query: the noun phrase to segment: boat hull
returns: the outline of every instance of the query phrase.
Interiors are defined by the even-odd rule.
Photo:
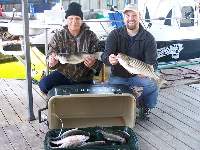
[[[172,61],[185,60],[192,59],[200,57],[200,38],[196,39],[189,39],[181,40],[163,41],[157,41],[158,60],[158,62],[167,62]]]
[[[158,62],[167,62],[174,61],[185,60],[192,59],[200,57],[200,38],[196,39],[189,39],[181,40],[163,41],[155,41],[157,42],[157,46]],[[105,46],[105,41],[101,41],[102,52],[104,50]]]

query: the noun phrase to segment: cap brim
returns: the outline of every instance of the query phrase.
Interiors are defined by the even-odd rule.
[[[126,13],[128,11],[138,12],[138,10],[134,9],[127,9],[123,10],[123,13]]]

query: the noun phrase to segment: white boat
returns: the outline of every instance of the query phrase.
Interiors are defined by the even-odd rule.
[[[146,29],[153,34],[157,42],[158,61],[162,62],[162,61],[166,62],[170,61],[185,60],[200,57],[200,22],[199,3],[193,0],[150,0],[152,1],[146,0],[138,1],[138,7],[141,13],[141,23],[144,27]],[[114,28],[112,26],[109,30],[109,27],[106,23],[106,27],[102,28],[100,25],[92,24],[90,22],[91,29],[99,35],[105,37],[109,34],[106,32]],[[111,12],[117,14],[122,11],[117,12]],[[99,19],[95,21],[101,21],[102,20]],[[106,22],[104,20],[101,22]],[[121,20],[116,20],[119,21]]]
[[[148,0],[144,1],[141,1],[138,3],[139,9],[143,12],[142,17],[144,25],[148,31],[150,31],[154,36],[157,42],[158,46],[158,60],[161,61],[184,60],[189,59],[200,57],[200,22],[199,3],[194,0],[153,0],[149,1]]]
[[[198,8],[198,3],[193,0],[145,0],[141,1],[138,1],[138,6],[140,10],[142,16],[141,20],[141,24],[149,31],[153,34],[157,42],[158,48],[158,61],[162,61],[169,62],[167,61],[181,60],[192,59],[200,56],[200,16]],[[51,36],[51,32],[56,28],[61,28],[63,24],[62,23],[64,19],[64,10],[56,10],[48,10],[41,14],[37,14],[37,20],[30,20],[30,40],[31,44],[45,44]],[[90,27],[98,36],[104,42],[106,38],[110,31],[114,29],[109,18],[103,18],[101,19],[96,19],[84,20]],[[3,24],[7,26],[9,31],[13,34],[18,35],[22,35],[22,23],[19,21],[15,21],[10,23],[0,23],[0,27]],[[48,32],[45,32],[45,29],[48,29]],[[16,26],[18,26],[18,30],[16,30]],[[107,14],[110,11],[106,11]],[[60,14],[60,16],[57,15]]]

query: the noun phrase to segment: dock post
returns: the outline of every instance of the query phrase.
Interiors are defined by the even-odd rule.
[[[28,9],[28,1],[26,0],[22,0],[22,6],[23,22],[23,27],[24,25],[23,31],[24,29],[23,38],[24,43],[23,45],[23,49],[25,53],[26,72],[26,75],[27,97],[29,101],[28,103],[29,105],[28,110],[29,108],[28,115],[28,120],[31,121],[35,120],[35,118],[33,110],[33,103],[32,86],[31,69],[30,51],[29,32],[29,26]]]

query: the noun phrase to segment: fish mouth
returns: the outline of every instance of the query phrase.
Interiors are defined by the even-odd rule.
[[[117,56],[117,58],[121,58],[122,57],[122,53],[118,53]]]
[[[120,59],[127,59],[125,55],[121,53],[118,53],[117,58]]]

